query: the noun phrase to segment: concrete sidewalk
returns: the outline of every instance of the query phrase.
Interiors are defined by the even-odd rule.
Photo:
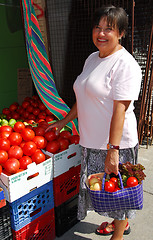
[[[139,161],[145,168],[145,173],[147,176],[144,182],[144,206],[142,210],[137,212],[136,218],[132,220],[129,220],[129,221],[131,228],[131,232],[128,236],[124,236],[124,240],[153,240],[153,146],[149,146],[146,150],[146,146],[141,145],[139,151]],[[68,231],[60,237],[56,237],[56,240],[98,240],[102,239],[109,240],[111,236],[99,236],[94,233],[96,228],[104,221],[112,221],[110,220],[112,219],[101,216],[94,212],[89,212],[88,216],[82,221],[78,223],[74,226]]]

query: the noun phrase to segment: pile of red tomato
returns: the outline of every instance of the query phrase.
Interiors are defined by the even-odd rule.
[[[69,144],[73,143],[78,144],[79,142],[79,135],[73,135],[68,131],[63,131],[57,136],[54,129],[45,133],[45,129],[50,125],[45,121],[41,121],[37,127],[33,127],[30,125],[26,126],[23,122],[17,121],[13,128],[10,126],[1,126],[0,129],[0,173],[3,171],[5,174],[10,175],[27,169],[27,165],[33,162],[37,164],[41,163],[41,162],[45,161],[45,155],[41,149],[44,149],[54,154],[64,150],[68,148]]]
[[[119,181],[118,178],[114,177],[111,177],[110,180],[106,181],[105,184],[105,191],[110,192],[114,192],[120,190],[121,190],[119,186],[118,181]],[[128,177],[126,182],[126,186],[123,188],[126,188],[133,187],[138,185],[138,179],[136,177],[132,176],[130,177]]]
[[[8,108],[3,108],[2,113],[7,116],[6,117],[7,120],[13,119],[18,120],[20,119],[27,122],[30,120],[34,120],[35,122],[39,122],[40,118],[42,121],[42,119],[48,122],[50,122],[54,120],[55,118],[55,116],[49,111],[41,100],[38,95],[34,95],[34,96],[25,98],[21,105],[20,105],[16,102],[11,104]]]

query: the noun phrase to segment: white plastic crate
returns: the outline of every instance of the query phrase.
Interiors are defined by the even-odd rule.
[[[47,151],[43,151],[47,157],[51,157],[53,160],[53,176],[54,178],[66,172],[72,167],[73,167],[77,166],[81,164],[81,146],[79,144],[75,145],[76,144],[71,144],[67,150],[66,148],[66,150],[56,154],[53,154]]]
[[[9,176],[3,173],[0,176],[0,187],[2,187],[3,188],[5,193],[5,197],[8,202],[12,202],[27,194],[33,190],[47,183],[53,179],[53,162],[52,158],[50,158],[39,164],[37,164],[34,162],[28,165],[26,170],[23,171]]]

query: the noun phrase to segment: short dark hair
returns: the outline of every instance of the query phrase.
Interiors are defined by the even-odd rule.
[[[125,11],[122,7],[116,7],[112,5],[108,5],[110,6],[104,6],[96,10],[93,16],[92,23],[92,27],[94,27],[99,24],[100,19],[102,18],[106,18],[107,21],[109,26],[113,27],[118,29],[120,34],[123,32],[126,33],[128,28],[128,17]]]

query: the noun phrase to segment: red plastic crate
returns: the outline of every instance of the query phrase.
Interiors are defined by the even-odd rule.
[[[80,175],[81,165],[78,165],[78,166],[70,168],[70,170],[62,174],[55,178],[53,178],[54,199],[54,204],[56,207],[67,201],[67,200],[71,198],[77,194],[79,193],[80,181]]]
[[[14,240],[51,240],[55,239],[55,219],[54,208],[53,208],[36,219],[22,228],[20,230],[16,231],[12,229],[13,239]]]

